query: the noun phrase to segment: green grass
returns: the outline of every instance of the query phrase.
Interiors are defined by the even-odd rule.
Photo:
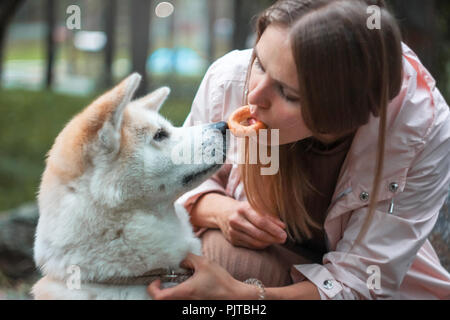
[[[55,138],[70,119],[92,101],[95,97],[75,97],[58,94],[47,91],[0,90],[0,211],[12,208],[26,202],[35,200],[41,176],[45,166],[45,155],[51,147]],[[170,98],[160,112],[177,126],[181,125],[189,111],[191,101]]]
[[[11,45],[7,45],[5,53],[5,61],[12,60],[36,60],[45,59],[45,43],[42,41],[38,41],[33,40],[29,41],[16,41]]]

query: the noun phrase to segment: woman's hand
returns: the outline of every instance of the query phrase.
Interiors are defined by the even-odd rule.
[[[154,300],[183,300],[187,299],[200,300],[214,300],[218,299],[222,300],[231,299],[258,299],[258,290],[254,287],[243,283],[235,279],[224,269],[219,264],[209,261],[207,258],[189,253],[185,260],[181,263],[181,267],[194,270],[194,275],[184,282],[173,287],[164,289],[160,289],[160,280],[153,281],[147,288],[148,293]]]
[[[254,249],[263,249],[272,244],[276,244],[285,243],[287,236],[285,224],[280,220],[267,214],[262,214],[255,211],[247,201],[237,201],[230,198],[229,206],[223,208],[222,213],[216,216],[216,222],[227,240],[234,245]]]

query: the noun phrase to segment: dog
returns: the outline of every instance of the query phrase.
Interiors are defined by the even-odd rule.
[[[157,112],[171,92],[169,88],[163,87],[140,99],[131,100],[141,80],[141,75],[134,73],[108,92],[97,99],[69,122],[57,137],[48,155],[38,194],[38,201],[40,214],[35,236],[34,259],[43,276],[32,288],[31,293],[35,299],[150,299],[146,289],[150,279],[160,278],[167,286],[190,275],[178,266],[190,251],[201,256],[201,242],[195,236],[186,211],[174,209],[174,202],[179,196],[200,184],[220,168],[225,158],[227,123],[223,122],[199,126],[176,128]],[[191,157],[201,155],[204,161],[178,161]],[[201,142],[196,142],[201,133]]]

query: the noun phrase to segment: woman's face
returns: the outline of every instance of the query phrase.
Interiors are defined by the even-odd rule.
[[[297,71],[293,56],[287,29],[279,26],[270,25],[264,32],[255,48],[256,58],[251,68],[249,83],[248,103],[253,107],[253,117],[265,123],[271,129],[279,129],[279,141],[280,145],[289,143],[304,139],[312,135],[311,131],[307,128],[303,120],[299,100]]]

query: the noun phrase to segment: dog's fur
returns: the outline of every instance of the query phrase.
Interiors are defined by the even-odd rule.
[[[177,128],[157,113],[169,93],[169,88],[163,87],[138,100],[130,101],[141,80],[140,74],[132,74],[113,89],[102,96],[71,120],[59,135],[49,153],[38,196],[40,215],[35,242],[35,260],[44,276],[31,290],[36,299],[149,299],[145,285],[121,285],[101,284],[103,280],[126,277],[136,277],[156,268],[167,268],[180,269],[179,265],[189,251],[201,255],[201,243],[194,235],[186,212],[175,212],[173,203],[178,196],[199,184],[219,168],[221,163],[176,164],[172,161],[173,149],[182,144],[192,144],[194,151],[205,155],[213,149],[225,153],[224,146],[210,138],[195,147],[192,143],[196,127]],[[67,285],[72,275],[71,266],[77,266],[82,286],[78,289]],[[213,125],[205,125],[200,130],[213,129]]]

